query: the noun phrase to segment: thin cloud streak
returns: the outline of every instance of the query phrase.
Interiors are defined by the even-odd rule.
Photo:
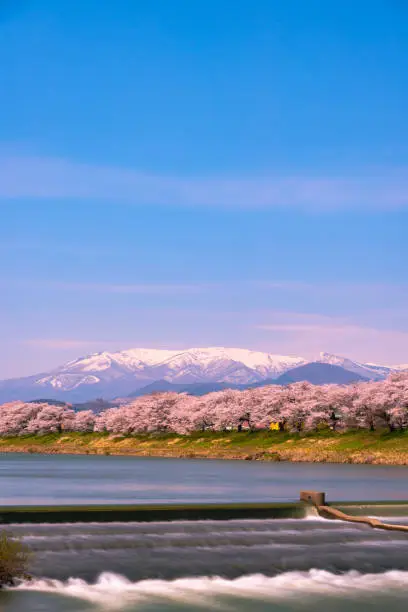
[[[67,291],[90,292],[95,292],[111,294],[128,294],[151,295],[165,295],[194,294],[201,293],[210,285],[198,284],[126,284],[78,282],[51,281],[17,280],[13,280],[7,282],[3,282],[2,285],[14,286],[29,289],[47,289]]]
[[[358,326],[348,325],[349,326],[339,325],[328,326],[326,325],[300,324],[267,324],[265,325],[257,325],[256,328],[268,331],[273,331],[294,332],[292,333],[301,332],[317,332],[321,331],[330,332],[338,332],[342,333],[350,331],[354,332],[362,329]]]
[[[393,283],[370,283],[326,282],[280,281],[263,281],[246,279],[238,280],[227,280],[216,282],[199,281],[194,283],[171,282],[167,283],[104,283],[84,281],[83,282],[51,280],[10,278],[0,280],[0,286],[4,288],[41,289],[113,294],[166,295],[197,295],[212,292],[221,292],[225,295],[241,292],[272,291],[281,294],[287,294],[298,293],[304,296],[337,297],[344,299],[346,294],[351,296],[362,295],[367,296],[373,299],[381,295],[393,295],[393,299],[399,298],[404,299],[408,294],[408,285]]]
[[[408,283],[378,282],[372,282],[362,281],[358,282],[340,281],[315,281],[311,282],[291,280],[257,280],[252,282],[254,286],[265,289],[279,289],[291,291],[307,292],[322,291],[338,292],[347,291],[375,291],[382,292],[390,290],[408,291]]]
[[[235,209],[249,209],[290,208],[320,211],[328,211],[341,209],[384,210],[402,209],[408,206],[408,173],[401,170],[394,172],[387,171],[358,177],[303,176],[299,175],[244,178],[178,177],[149,174],[138,170],[78,163],[69,160],[28,156],[0,156],[0,200],[27,199],[42,200],[40,199],[104,201],[144,206],[148,205],[187,207],[221,207]]]
[[[404,337],[408,338],[408,332],[402,331],[369,327],[357,325],[344,325],[340,324],[336,325],[316,324],[284,324],[274,324],[256,325],[255,327],[262,330],[295,333],[324,333],[347,334],[358,334],[362,333],[367,334],[381,335],[385,334],[390,335],[394,335],[399,338]]]
[[[29,339],[21,341],[20,344],[33,347],[52,350],[77,349],[81,349],[99,346],[102,348],[107,346],[110,342],[79,340],[74,339],[42,338],[38,338],[36,339]]]
[[[287,311],[288,312],[272,311],[265,315],[269,318],[269,322],[259,323],[253,326],[254,328],[272,332],[303,333],[360,334],[358,333],[380,334],[394,334],[398,336],[405,335],[408,339],[408,331],[391,329],[387,327],[379,327],[365,323],[361,323],[354,318],[333,316],[317,313],[310,313]]]
[[[361,323],[353,320],[316,314],[310,314],[290,312],[286,313],[270,313],[268,322],[253,324],[252,329],[270,333],[271,342],[277,343],[289,353],[316,355],[323,350],[327,352],[350,357],[358,360],[392,364],[408,362],[408,332],[404,329],[394,329]]]
[[[97,292],[119,294],[163,295],[200,293],[204,290],[204,285],[184,284],[114,284],[92,283],[79,283],[58,282],[50,284],[53,288],[71,291],[76,291]]]
[[[321,351],[346,356],[357,361],[393,364],[408,364],[408,331],[371,326],[359,321],[319,314],[276,311],[262,312],[247,312],[243,319],[241,312],[229,312],[222,332],[218,329],[208,342],[208,331],[213,329],[214,320],[212,315],[207,321],[208,313],[194,311],[172,311],[169,321],[179,322],[181,314],[186,325],[187,333],[181,342],[177,335],[169,335],[167,330],[150,340],[142,322],[141,327],[132,330],[132,337],[126,337],[123,331],[111,330],[110,339],[79,339],[74,330],[72,337],[47,337],[46,333],[40,338],[23,338],[18,342],[37,355],[60,355],[54,366],[68,357],[72,359],[80,355],[107,350],[111,351],[124,350],[132,347],[147,346],[154,348],[180,349],[195,346],[235,346],[237,337],[240,337],[239,346],[285,355],[301,356],[316,360]],[[202,330],[199,334],[191,333],[191,328]],[[218,318],[224,319],[227,313],[217,313]],[[152,313],[149,308],[149,318]]]

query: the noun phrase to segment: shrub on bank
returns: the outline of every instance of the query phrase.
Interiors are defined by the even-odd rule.
[[[0,588],[7,586],[13,586],[18,579],[23,579],[27,577],[27,569],[29,558],[28,550],[22,543],[8,535],[4,531],[0,533]]]

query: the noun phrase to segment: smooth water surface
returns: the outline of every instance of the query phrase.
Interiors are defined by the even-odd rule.
[[[149,503],[208,502],[249,502],[298,500],[300,489],[313,489],[326,491],[330,500],[399,500],[408,499],[407,468],[403,466],[374,466],[368,465],[272,463],[238,461],[63,455],[0,454],[0,505],[25,504]]]

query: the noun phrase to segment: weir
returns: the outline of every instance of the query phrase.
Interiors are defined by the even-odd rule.
[[[373,516],[389,517],[408,516],[408,501],[380,501],[366,502],[356,501],[352,502],[342,501],[327,503],[323,492],[309,491],[302,491],[298,502],[231,504],[181,504],[135,505],[106,505],[34,506],[0,506],[0,524],[51,523],[69,523],[148,522],[213,520],[260,519],[286,519],[291,518],[300,519],[310,516],[310,509],[314,508],[323,518],[365,524],[375,528],[408,532],[407,526],[384,523]]]
[[[408,526],[399,524],[386,523],[374,517],[361,515],[364,510],[370,514],[376,514],[382,516],[389,515],[390,509],[392,512],[391,516],[408,516],[408,502],[378,502],[362,504],[358,504],[350,502],[343,503],[343,509],[326,504],[325,499],[325,493],[313,491],[303,491],[299,494],[301,500],[315,507],[319,515],[324,518],[354,523],[366,524],[370,527],[389,531],[399,531],[408,532]],[[349,512],[358,509],[357,515]],[[349,511],[348,513],[343,510],[347,508]]]
[[[281,503],[225,504],[191,504],[175,505],[171,504],[153,505],[136,505],[42,506],[0,506],[0,524],[23,523],[51,523],[92,522],[153,522],[187,520],[215,520],[289,518],[304,518],[307,513],[307,506],[302,502],[285,502]]]

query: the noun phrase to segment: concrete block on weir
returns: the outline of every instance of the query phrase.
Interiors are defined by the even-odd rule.
[[[309,491],[300,491],[300,500],[309,504],[317,506],[325,506],[325,492]]]

